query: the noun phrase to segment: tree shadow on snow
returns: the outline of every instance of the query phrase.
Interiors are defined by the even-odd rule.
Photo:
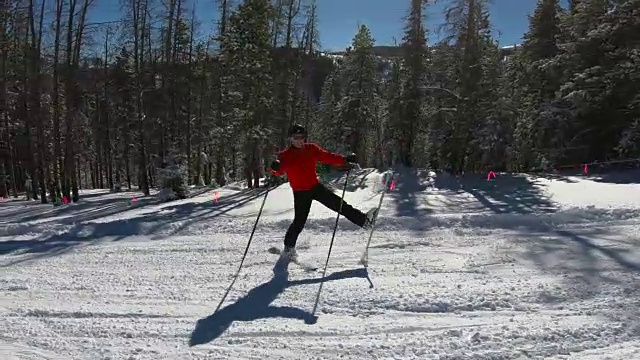
[[[395,204],[397,216],[420,218],[436,213],[456,213],[483,212],[486,208],[496,213],[527,213],[536,212],[542,209],[554,209],[553,204],[530,182],[523,178],[501,177],[499,181],[486,181],[475,175],[458,178],[442,173],[432,176],[427,175],[424,171],[413,169],[399,169],[396,174],[395,189],[388,195]],[[466,194],[473,196],[463,196]]]
[[[488,209],[497,214],[528,214],[553,213],[558,210],[557,204],[553,203],[547,195],[532,181],[523,175],[513,174],[498,174],[496,178],[489,181],[479,175],[473,175],[461,177],[453,189],[465,192],[473,196],[482,206],[481,208]],[[436,184],[438,188],[446,187],[447,185],[451,186],[452,182]]]
[[[640,170],[614,171],[609,172],[599,171],[596,168],[596,171],[590,172],[589,179],[594,181],[603,183],[620,184],[640,184]]]
[[[132,191],[112,192],[104,191],[81,194],[80,201],[72,204],[55,206],[50,204],[31,203],[12,209],[14,211],[0,211],[3,220],[8,224],[21,224],[26,222],[37,221],[41,224],[51,223],[68,225],[97,219],[148,206],[157,205],[167,202],[155,195],[146,196]],[[206,187],[190,189],[188,199],[197,196],[212,190]],[[134,204],[132,200],[133,195],[136,200]],[[25,211],[24,207],[30,207]]]
[[[28,254],[31,256],[23,257],[0,266],[1,267],[6,267],[30,261],[62,255],[71,251],[78,247],[100,243],[102,237],[113,237],[112,241],[117,241],[129,236],[139,234],[143,234],[145,230],[140,222],[125,220],[118,220],[113,222],[103,223],[81,224],[76,225],[67,232],[42,236],[35,239],[25,240],[12,240],[0,242],[0,255],[17,254]]]
[[[172,221],[183,221],[181,225],[173,228],[172,234],[178,233],[194,223],[224,215],[235,209],[237,209],[255,200],[264,196],[267,191],[266,189],[246,189],[233,194],[227,195],[217,201],[209,201],[201,203],[187,203],[168,206],[163,208],[168,211],[173,211],[173,214],[164,215],[163,218],[168,218],[167,222],[163,223],[159,222],[158,227],[154,229],[154,232],[159,230],[164,226],[169,226]]]
[[[32,253],[30,254],[47,253],[54,255],[62,253],[64,249],[92,239],[90,236],[82,235],[84,226],[78,226],[65,233],[52,235],[43,239],[21,240],[12,240],[0,242],[0,255],[5,255],[17,252],[23,254]]]
[[[363,278],[368,277],[367,270],[363,268],[336,272],[322,278],[318,278],[295,280],[289,280],[286,265],[280,262],[275,266],[281,268],[274,271],[274,275],[272,279],[250,290],[246,295],[207,317],[197,321],[196,326],[190,337],[189,345],[193,346],[208,343],[220,337],[231,325],[235,321],[251,321],[270,318],[285,318],[302,320],[307,324],[314,324],[318,321],[316,316],[305,310],[290,306],[275,306],[270,304],[288,287],[300,285],[313,284],[350,278]]]
[[[29,205],[35,207],[26,211],[18,209],[15,213],[3,216],[7,224],[21,224],[26,222],[37,221],[41,224],[51,223],[68,225],[85,221],[89,221],[104,217],[113,215],[137,208],[163,203],[157,197],[151,196],[147,197],[142,195],[136,198],[136,203],[134,206],[129,198],[115,197],[93,200],[87,200],[83,198],[80,202],[68,205],[62,205],[54,207],[52,204],[47,204]]]
[[[594,311],[601,311],[615,322],[623,318],[640,319],[640,313],[637,306],[637,300],[640,296],[640,253],[638,249],[640,239],[636,233],[634,238],[629,238],[629,234],[618,234],[607,225],[590,224],[579,229],[569,230],[550,227],[544,232],[524,232],[518,241],[524,242],[525,252],[517,256],[527,262],[531,263],[544,273],[557,276],[564,285],[562,291],[546,288],[538,291],[538,302],[547,305],[562,303],[563,308],[570,308],[572,303],[582,304],[584,300],[602,298],[601,302],[593,302],[600,305]],[[637,327],[635,336],[640,337],[640,327]]]
[[[392,222],[401,225],[403,229],[419,233],[435,227],[465,226],[519,228],[520,224],[512,224],[512,219],[508,216],[495,217],[494,215],[551,214],[559,211],[559,206],[550,200],[538,183],[524,176],[512,175],[498,175],[497,179],[488,181],[479,174],[473,174],[458,178],[447,174],[426,174],[422,171],[414,169],[398,169],[395,177],[396,183],[395,189],[391,191],[387,195],[393,205],[397,217]],[[533,223],[539,223],[536,218],[528,218],[524,219]],[[454,215],[449,217],[435,215]]]
[[[396,212],[396,216],[416,217],[425,216],[435,212],[429,206],[428,201],[424,203],[425,199],[423,193],[430,185],[421,174],[418,170],[410,169],[398,169],[394,178],[395,186],[393,190],[389,192],[388,196],[395,202]]]
[[[22,254],[34,254],[34,256],[25,258],[3,265],[3,267],[50,256],[54,256],[63,254],[78,246],[96,243],[103,237],[111,237],[113,241],[118,241],[133,235],[153,235],[168,228],[170,235],[178,232],[195,222],[212,219],[225,214],[234,209],[242,206],[264,195],[265,189],[259,189],[263,191],[249,190],[241,191],[221,198],[218,202],[210,201],[199,203],[181,203],[164,206],[153,212],[134,217],[102,222],[80,223],[82,221],[88,221],[116,214],[131,207],[123,203],[113,203],[97,208],[86,208],[85,214],[71,217],[67,219],[60,219],[55,223],[60,224],[74,225],[71,229],[63,233],[56,231],[52,234],[45,234],[35,239],[29,240],[12,240],[0,242],[0,255],[15,253]],[[23,229],[12,230],[10,235],[17,235],[21,233],[29,233],[31,227],[27,226]],[[157,200],[149,199],[147,205],[154,203],[158,204]],[[179,226],[174,225],[181,222]]]
[[[555,229],[543,234],[538,233],[524,234],[528,239],[526,244],[527,250],[524,257],[544,269],[557,266],[570,270],[575,274],[580,273],[584,279],[600,277],[599,270],[607,262],[616,266],[618,271],[629,272],[640,274],[640,259],[635,260],[629,259],[629,255],[633,256],[633,248],[640,244],[640,240],[625,242],[618,239],[611,239],[612,231],[599,228],[584,228],[579,235],[576,230]]]

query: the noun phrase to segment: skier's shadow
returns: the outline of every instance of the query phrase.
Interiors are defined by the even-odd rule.
[[[350,278],[368,278],[368,273],[366,268],[355,269],[336,272],[324,277],[289,281],[286,269],[288,264],[284,264],[279,261],[274,268],[274,275],[272,279],[252,289],[243,297],[205,318],[198,320],[190,338],[189,345],[193,346],[208,343],[220,337],[230,326],[235,321],[251,321],[263,318],[275,318],[279,317],[303,320],[307,324],[315,324],[318,317],[307,311],[299,308],[288,306],[272,306],[271,303],[287,288],[291,286],[317,283]]]

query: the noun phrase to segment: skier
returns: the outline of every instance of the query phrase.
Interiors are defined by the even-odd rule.
[[[336,166],[345,165],[356,162],[355,154],[345,156],[327,151],[316,144],[307,142],[307,130],[301,125],[295,124],[290,128],[291,145],[278,154],[278,159],[271,163],[271,172],[277,176],[287,173],[294,197],[294,218],[285,235],[284,242],[285,249],[284,254],[293,260],[297,258],[295,247],[298,237],[305,225],[313,199],[317,201],[334,211],[339,212],[342,200],[342,207],[340,213],[353,223],[365,229],[371,228],[376,216],[377,208],[373,208],[365,213],[344,202],[341,198],[319,182],[316,167],[317,162]]]

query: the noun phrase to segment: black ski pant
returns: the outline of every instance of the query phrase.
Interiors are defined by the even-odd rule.
[[[320,183],[310,190],[293,192],[294,198],[294,219],[287,231],[285,236],[284,243],[285,247],[295,247],[299,235],[305,226],[312,202],[314,200],[318,201],[330,209],[337,212],[340,210],[341,197],[337,195]],[[363,228],[366,221],[366,214],[345,202],[342,202],[342,208],[340,214],[344,216],[353,223]]]

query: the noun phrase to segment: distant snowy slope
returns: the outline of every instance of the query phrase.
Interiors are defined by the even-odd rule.
[[[498,174],[492,182],[480,174],[458,178],[414,169],[398,170],[393,189],[385,197],[369,252],[369,270],[357,263],[366,242],[366,233],[341,217],[325,279],[292,264],[287,275],[275,276],[272,270],[277,258],[266,250],[272,246],[281,247],[283,236],[293,216],[293,197],[288,183],[273,189],[268,194],[243,270],[224,302],[219,304],[238,266],[265,195],[265,189],[246,190],[236,184],[218,189],[200,189],[187,199],[169,202],[131,192],[113,193],[99,190],[86,192],[79,203],[56,207],[17,200],[0,204],[0,359],[388,359],[640,359],[640,178],[633,173],[608,174],[597,177]],[[336,214],[315,202],[298,245],[301,260],[324,266]],[[383,175],[369,168],[352,171],[344,199],[363,211],[378,205]],[[336,174],[329,183],[341,195],[345,177]],[[317,313],[311,314],[319,285],[324,282]]]

